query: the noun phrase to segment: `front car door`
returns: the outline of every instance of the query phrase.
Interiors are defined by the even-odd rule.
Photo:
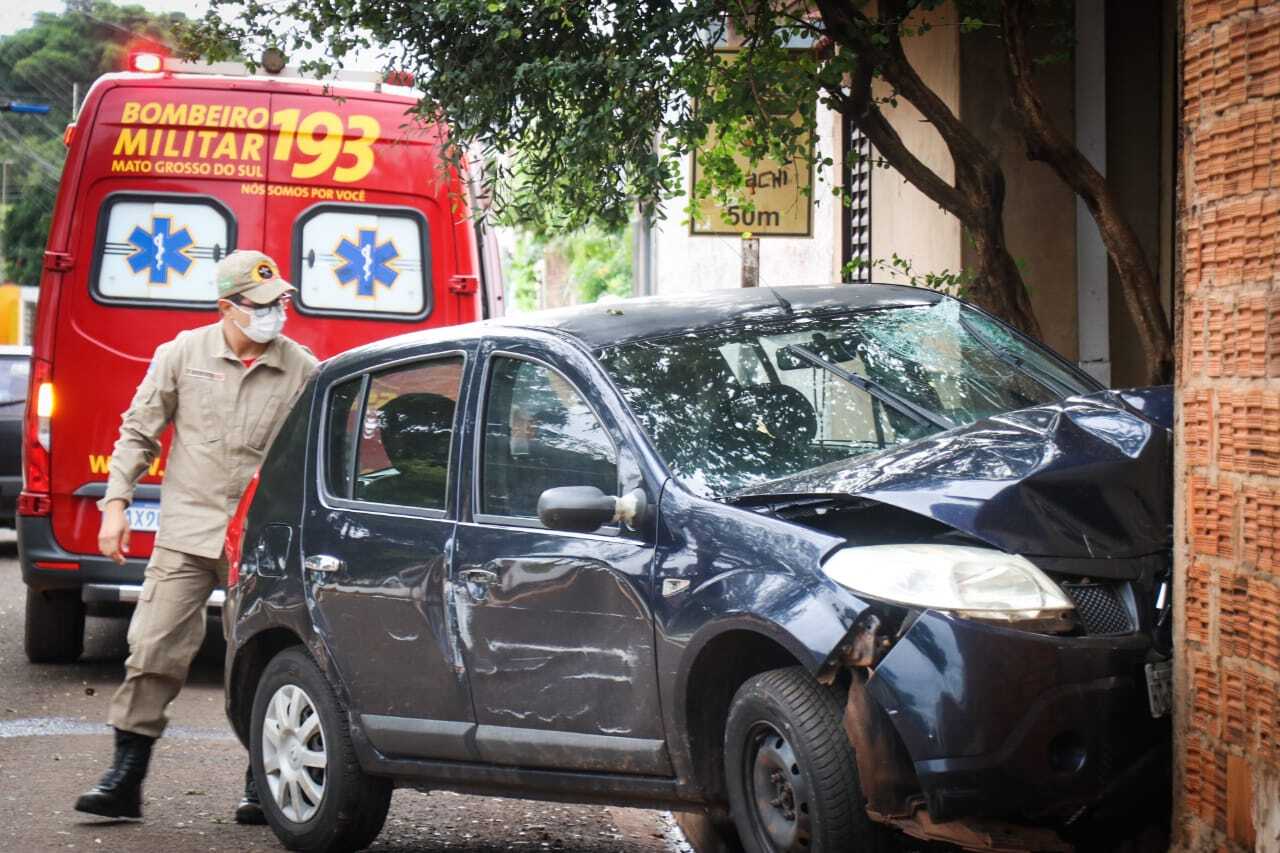
[[[588,355],[557,341],[510,338],[488,343],[477,386],[469,497],[463,504],[473,515],[459,524],[454,569],[457,615],[476,716],[476,747],[484,760],[499,764],[654,775],[670,775],[658,703],[651,606],[652,541],[641,533],[613,526],[588,534],[548,530],[538,521],[536,507],[541,492],[550,487],[593,485],[610,495],[646,487],[651,506],[658,494],[644,482],[634,456],[620,440],[617,416],[591,388],[599,369]]]
[[[320,452],[312,455],[321,470],[311,483],[320,492],[303,522],[304,568],[314,621],[349,692],[350,711],[357,714],[372,743],[385,754],[464,759],[472,757],[465,744],[473,724],[470,694],[447,603],[450,542],[455,529],[453,478],[460,460],[460,442],[454,440],[469,358],[465,349],[430,353],[393,366],[362,371],[331,384],[323,399]]]

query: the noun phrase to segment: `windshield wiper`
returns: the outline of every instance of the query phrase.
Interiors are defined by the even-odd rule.
[[[963,328],[989,352],[1003,363],[1019,371],[1035,382],[1061,398],[1077,393],[1076,389],[1071,388],[1019,356],[1005,351],[991,342],[962,315],[958,320]]]
[[[17,398],[5,400],[0,400],[0,406],[6,406],[26,402],[26,397],[22,398]]]
[[[782,350],[826,371],[862,390],[923,426],[933,426],[946,431],[954,426],[933,413],[891,391],[873,380],[853,373],[825,360],[805,347],[793,343]]]

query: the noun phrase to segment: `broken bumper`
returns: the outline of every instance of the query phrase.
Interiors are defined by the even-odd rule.
[[[1041,635],[925,612],[884,658],[866,684],[869,694],[887,714],[909,754],[931,818],[942,821],[975,816],[1023,818],[1068,817],[1104,798],[1166,783],[1152,754],[1168,747],[1168,721],[1150,718],[1143,670],[1151,643],[1143,633],[1116,637],[1066,637]]]

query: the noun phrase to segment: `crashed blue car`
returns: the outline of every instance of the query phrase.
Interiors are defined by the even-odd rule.
[[[1100,849],[1168,792],[1172,398],[1168,389],[1108,392],[1079,370],[974,307],[934,292],[893,285],[752,289],[579,307],[397,337],[329,359],[292,411],[229,531],[233,579],[227,600],[227,715],[247,748],[272,829],[293,850],[357,850],[379,833],[395,786],[701,811],[750,851],[874,850],[893,831],[985,850]]]

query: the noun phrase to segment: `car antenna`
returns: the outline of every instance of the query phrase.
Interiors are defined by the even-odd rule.
[[[775,298],[784,312],[789,315],[794,313],[790,302],[778,293],[777,289],[772,287],[768,289]]]

